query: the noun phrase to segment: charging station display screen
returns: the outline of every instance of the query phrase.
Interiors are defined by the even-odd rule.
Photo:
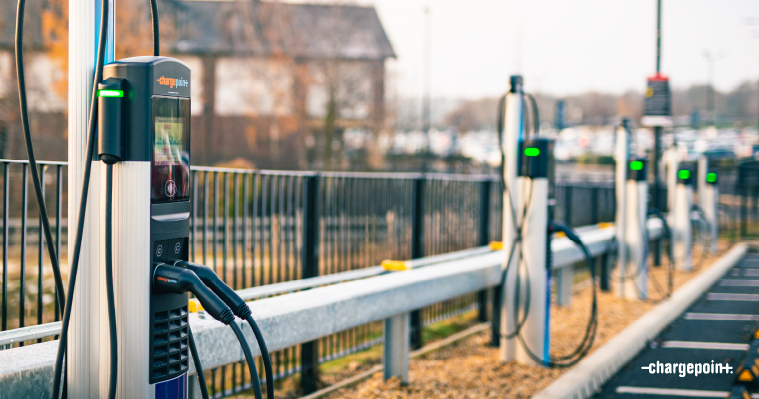
[[[171,165],[180,165],[182,161],[183,141],[183,124],[180,118],[174,117],[155,117],[154,154],[154,165],[160,166]]]
[[[173,97],[154,96],[152,100],[153,136],[153,146],[151,188],[151,198],[153,203],[184,201],[189,200],[189,159],[190,105],[189,99]]]

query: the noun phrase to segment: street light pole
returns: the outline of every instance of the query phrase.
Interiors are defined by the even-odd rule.
[[[659,209],[660,201],[659,159],[661,150],[660,143],[663,130],[662,126],[654,126],[654,150],[652,155],[651,170],[653,174],[653,188],[651,198],[653,203],[653,207]],[[657,13],[656,36],[656,74],[659,75],[661,70],[661,12],[662,0],[657,0]],[[659,240],[655,240],[653,249],[654,266],[661,266],[661,245]],[[671,195],[674,193],[667,193]]]
[[[431,63],[431,19],[429,7],[425,7],[425,27],[424,72],[425,78],[424,82],[423,117],[423,130],[426,136],[426,146],[423,164],[423,172],[427,172],[429,167],[428,163],[431,157],[431,139],[430,135],[431,121],[431,79],[430,75]]]
[[[714,74],[715,65],[716,61],[723,57],[725,53],[721,52],[716,54],[711,52],[708,50],[704,50],[704,56],[707,60],[708,66],[707,87],[708,85],[707,102],[706,108],[709,114],[708,117],[713,126],[716,122],[715,99]]]
[[[711,52],[704,50],[704,56],[706,59],[708,64],[707,87],[708,93],[707,91],[706,102],[707,100],[706,108],[708,112],[708,121],[713,123],[714,117],[714,97],[713,76],[714,58]]]

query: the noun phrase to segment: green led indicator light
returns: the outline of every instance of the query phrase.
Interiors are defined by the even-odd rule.
[[[716,182],[717,178],[717,174],[713,172],[709,173],[708,172],[706,180],[711,183]]]
[[[638,171],[643,169],[643,162],[639,161],[632,161],[630,165],[630,168],[635,171]]]
[[[98,96],[101,97],[123,97],[123,91],[121,90],[101,90],[99,91],[98,92]]]
[[[540,152],[539,148],[534,148],[530,147],[532,148],[527,148],[523,151],[526,156],[533,157],[537,156],[541,153]]]
[[[685,180],[689,179],[690,175],[690,171],[688,170],[680,170],[678,173],[678,177],[683,180]]]

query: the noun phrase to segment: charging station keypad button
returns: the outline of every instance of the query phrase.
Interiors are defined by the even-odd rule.
[[[168,245],[168,241],[164,240],[165,241],[158,241],[154,242],[153,257],[154,260],[164,260],[168,259],[169,251]]]
[[[167,248],[168,252],[168,259],[175,260],[184,259],[184,254],[185,238],[178,239],[170,240],[169,239]]]

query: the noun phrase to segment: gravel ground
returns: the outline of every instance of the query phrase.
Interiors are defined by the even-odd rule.
[[[408,385],[402,386],[398,380],[383,381],[381,372],[360,383],[334,392],[327,398],[496,398],[524,398],[529,397],[546,387],[566,370],[520,365],[513,362],[504,363],[500,361],[498,349],[489,346],[489,331],[484,331],[433,353],[411,360]],[[578,344],[588,319],[591,300],[591,289],[587,287],[575,293],[571,306],[566,308],[552,306],[552,352],[554,356],[569,352]],[[616,298],[612,293],[599,293],[598,299],[599,323],[593,351],[656,305],[655,301],[647,302],[634,302]],[[666,288],[667,267],[652,269],[649,291],[653,299],[662,298],[653,281],[658,281],[661,287]],[[691,273],[674,272],[674,284],[676,288],[688,281],[707,266]],[[717,257],[705,255],[703,265],[710,265]]]

